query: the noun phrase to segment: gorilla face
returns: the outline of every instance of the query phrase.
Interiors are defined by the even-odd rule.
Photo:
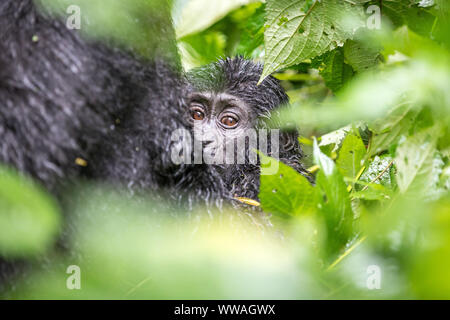
[[[234,195],[254,199],[258,198],[259,188],[260,166],[257,155],[253,150],[258,150],[285,163],[310,179],[309,175],[301,164],[300,160],[303,154],[298,139],[297,130],[279,130],[280,124],[273,115],[277,113],[280,107],[289,104],[289,99],[279,81],[273,77],[267,77],[260,85],[258,82],[263,69],[262,65],[243,58],[238,57],[224,59],[190,71],[187,75],[189,83],[189,92],[185,117],[193,129],[194,135],[194,164],[198,159],[209,164],[226,164],[217,166],[206,166],[215,168],[225,183],[225,188]],[[193,136],[189,135],[188,141],[190,144]],[[203,155],[203,159],[195,157],[199,154]],[[218,161],[208,161],[208,157]],[[196,141],[202,141],[196,145]]]
[[[227,156],[227,149],[229,156],[232,149],[231,155],[234,155],[234,145],[239,149],[245,147],[238,144],[239,139],[248,135],[248,130],[254,127],[256,120],[256,116],[251,111],[250,107],[240,98],[227,93],[196,92],[191,94],[188,101],[189,105],[187,117],[189,122],[193,128],[194,134],[194,138],[202,143],[204,157],[212,156],[216,159],[215,163],[219,162],[222,156]],[[208,158],[204,160],[208,163]]]
[[[191,70],[188,74],[188,79],[191,86],[187,116],[194,129],[194,141],[201,140],[203,148],[203,158],[206,163],[210,164],[204,155],[213,155],[215,159],[214,164],[258,164],[256,153],[252,151],[256,149],[268,154],[268,144],[273,145],[272,139],[277,140],[277,132],[272,137],[272,132],[266,122],[270,117],[271,112],[288,103],[288,97],[278,81],[272,77],[268,77],[258,86],[258,82],[263,69],[263,65],[238,57],[224,59],[196,69]],[[277,146],[281,141],[276,141]]]

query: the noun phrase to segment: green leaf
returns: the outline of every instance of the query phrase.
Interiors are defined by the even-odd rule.
[[[375,156],[369,163],[366,170],[365,170],[360,179],[360,182],[364,182],[369,183],[369,186],[378,185],[382,185],[387,187],[392,188],[391,172],[392,168],[392,159],[393,158],[386,154],[381,156]]]
[[[435,0],[436,4],[436,15],[438,18],[436,25],[433,31],[433,37],[439,40],[446,45],[448,49],[450,46],[450,35],[448,31],[450,28],[450,2],[447,0]]]
[[[408,131],[412,126],[417,116],[417,110],[411,108],[410,104],[402,104],[392,109],[387,116],[379,119],[372,124],[371,128],[374,133],[368,154],[369,157],[384,151],[397,144],[401,136],[407,135]]]
[[[224,34],[216,31],[208,31],[210,30],[204,32],[183,38],[178,44],[180,54],[183,66],[186,71],[215,61],[219,58],[225,56],[226,38]]]
[[[266,50],[264,70],[260,80],[261,81],[273,72],[281,68],[285,68],[299,63],[307,59],[313,58],[344,44],[346,40],[353,37],[355,31],[364,25],[363,21],[364,17],[362,5],[353,5],[346,1],[338,0],[330,0],[316,1],[304,12],[305,1],[291,0],[267,0],[266,21],[269,26],[265,32],[265,40]]]
[[[336,254],[348,241],[352,234],[352,226],[354,217],[349,196],[346,185],[341,174],[334,164],[333,160],[329,158],[321,152],[315,139],[313,155],[316,163],[320,168],[316,180],[317,186],[322,190],[322,205],[320,211],[325,220],[327,231],[327,240],[329,253]]]
[[[339,152],[339,156],[336,162],[338,168],[342,175],[349,178],[354,179],[359,172],[362,167],[364,157],[366,153],[366,149],[363,142],[360,137],[353,134],[348,134],[344,140],[343,144]]]
[[[351,79],[353,75],[353,68],[344,62],[344,54],[341,48],[338,48],[328,53],[327,53],[323,59],[324,67],[319,69],[320,70],[320,74],[323,78],[328,88],[329,88],[334,92],[338,91],[343,85]]]
[[[347,125],[347,126],[341,128],[337,130],[333,131],[321,136],[320,139],[319,147],[327,146],[329,145],[333,145],[333,147],[332,152],[336,152],[338,150],[349,131],[351,131],[351,125]]]
[[[177,38],[180,39],[186,36],[191,35],[206,29],[226,16],[230,12],[239,7],[256,1],[254,0],[229,0],[225,1],[219,0],[190,0],[181,10],[181,14],[178,22],[176,26],[176,30]]]
[[[422,36],[412,31],[406,26],[400,27],[392,33],[392,40],[386,43],[385,48],[385,54],[395,54],[396,52],[400,52],[408,56],[412,56],[417,53],[423,51],[424,48],[428,48],[431,50],[438,49],[436,50],[441,50],[437,44],[430,39]]]
[[[410,193],[420,195],[429,188],[433,180],[432,174],[433,172],[433,161],[436,149],[436,144],[438,136],[436,132],[437,128],[430,128],[432,129],[425,130],[407,138],[407,139],[400,143],[396,151],[395,162],[397,170],[397,181],[399,188],[402,193]]]
[[[8,257],[24,257],[39,254],[45,251],[53,242],[58,233],[60,226],[60,216],[56,205],[52,199],[42,190],[29,180],[24,178],[13,172],[0,168],[0,255]]]
[[[264,42],[265,18],[265,4],[258,7],[255,11],[245,22],[242,27],[239,43],[235,51],[236,55],[243,55],[247,57],[255,57],[260,54],[257,49],[260,47],[263,47]],[[263,52],[263,48],[259,49]]]
[[[429,35],[435,19],[435,17],[426,10],[415,5],[410,2],[412,1],[398,0],[386,0],[382,2],[382,7],[381,9],[384,16],[389,18],[395,27],[406,25],[414,31],[420,34],[425,35]]]
[[[354,192],[353,191],[351,195],[353,199],[375,200],[385,200],[390,198],[392,194],[392,192],[387,188],[384,185],[373,183],[369,184],[367,184],[368,188],[364,190]]]
[[[357,41],[349,40],[345,44],[343,49],[346,62],[357,72],[363,72],[371,69],[377,66],[377,65],[381,60],[381,56],[378,50],[374,48],[369,48],[364,44]]]
[[[443,160],[442,156],[439,152],[435,152],[433,159],[432,171],[430,175],[431,177],[430,182],[428,186],[430,188],[426,192],[427,197],[434,200],[439,198],[444,195],[449,191],[450,181],[450,171],[444,167],[445,164]]]
[[[313,187],[306,178],[290,167],[279,161],[273,158],[260,154],[261,162],[268,164],[261,167],[261,181],[259,197],[263,210],[274,214],[284,218],[310,213],[316,211],[319,200],[317,188]],[[268,167],[278,166],[277,174],[269,174]]]

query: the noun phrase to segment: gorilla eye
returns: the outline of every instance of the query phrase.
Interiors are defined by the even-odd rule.
[[[236,126],[238,122],[238,119],[235,117],[227,115],[228,116],[224,116],[221,120],[221,122],[224,126],[229,127],[231,128]]]
[[[191,118],[197,121],[200,121],[204,119],[205,115],[202,109],[198,107],[194,107],[190,109],[190,112]]]

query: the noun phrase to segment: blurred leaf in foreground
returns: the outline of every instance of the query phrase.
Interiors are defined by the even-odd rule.
[[[176,29],[177,38],[180,39],[187,36],[201,31],[205,29],[226,16],[231,11],[239,7],[256,1],[257,0],[229,0],[225,1],[219,0],[191,0],[182,8],[181,15],[177,24]]]
[[[423,238],[421,249],[417,254],[413,256],[412,266],[410,274],[410,280],[412,284],[412,291],[421,299],[450,299],[450,277],[448,271],[450,267],[450,197],[448,196],[433,204],[429,208],[431,215],[431,220],[426,226],[426,237]]]
[[[53,243],[59,231],[61,221],[58,208],[52,198],[44,192],[41,188],[31,181],[10,170],[4,168],[0,168],[0,256],[9,257],[25,257],[34,256],[44,253]]]
[[[281,118],[284,123],[295,123],[301,127],[322,126],[329,126],[337,128],[353,121],[371,121],[383,118],[389,110],[403,104],[408,103],[417,108],[427,105],[432,109],[435,116],[442,121],[446,121],[450,107],[450,92],[446,86],[450,81],[450,60],[440,52],[432,56],[430,51],[427,56],[422,56],[401,67],[391,68],[383,72],[374,73],[368,72],[361,76],[355,78],[350,84],[340,91],[337,97],[324,102],[320,106],[297,105],[287,109],[281,114]]]
[[[222,33],[215,31],[206,31],[199,34],[185,37],[178,45],[184,69],[187,70],[214,62],[220,57],[225,56],[226,41],[225,37]]]
[[[17,291],[11,293],[10,298],[43,299],[53,298],[80,299],[234,299],[290,299],[317,296],[318,288],[308,266],[311,261],[307,248],[297,246],[299,256],[276,237],[269,234],[264,235],[254,226],[240,222],[231,211],[214,212],[214,218],[184,218],[170,219],[170,213],[152,201],[134,202],[114,194],[90,192],[94,196],[76,204],[74,224],[78,231],[72,236],[72,248],[77,251],[68,257],[61,256],[53,260],[50,269],[42,269],[22,284]],[[66,286],[67,275],[66,270],[69,265],[78,265],[81,269],[81,290],[68,290]]]
[[[75,2],[71,0],[37,0],[44,10],[61,17],[64,22],[68,15],[68,10],[74,6],[78,7],[81,21],[80,30],[87,37],[101,40],[110,45],[117,45],[132,49],[136,52],[148,58],[165,57],[170,61],[178,63],[178,58],[176,50],[175,33],[171,25],[170,5],[168,0],[130,0],[126,1],[118,0],[103,1],[99,0],[79,0]]]

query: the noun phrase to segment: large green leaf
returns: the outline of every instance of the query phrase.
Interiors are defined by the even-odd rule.
[[[383,0],[381,10],[384,17],[387,16],[394,26],[399,26],[406,25],[413,30],[418,33],[424,35],[429,35],[433,25],[435,17],[426,10],[413,3],[413,1],[397,0]]]
[[[339,156],[336,162],[338,168],[342,175],[349,178],[355,178],[358,173],[362,167],[364,157],[366,153],[366,149],[363,142],[360,137],[353,134],[348,134],[344,140],[343,144],[339,152]]]
[[[21,257],[39,254],[45,251],[53,242],[59,230],[60,224],[60,217],[56,205],[48,195],[32,182],[11,171],[0,168],[0,256],[15,257]]]
[[[381,60],[381,56],[379,52],[376,48],[371,48],[360,42],[352,40],[348,40],[345,44],[343,49],[346,62],[357,72],[363,72],[372,68],[376,66]]]
[[[395,144],[397,144],[402,135],[407,135],[408,130],[410,129],[417,115],[417,110],[413,109],[410,104],[402,104],[392,109],[386,116],[379,119],[370,126],[374,134],[371,141],[370,148],[368,152],[368,156],[372,156],[379,153],[387,150]]]
[[[450,35],[448,31],[450,28],[450,2],[447,0],[435,0],[436,4],[435,9],[436,7],[436,16],[439,18],[433,31],[433,37],[441,41],[449,48],[450,46]]]
[[[319,68],[320,74],[323,78],[328,88],[329,88],[334,92],[338,91],[341,87],[351,79],[354,73],[352,67],[345,63],[344,62],[344,54],[342,48],[338,48],[324,55],[323,61],[324,67]]]
[[[262,161],[268,165],[261,167],[262,172],[260,190],[259,196],[263,210],[285,218],[315,211],[319,202],[317,189],[310,184],[306,178],[290,167],[279,161],[261,154],[260,156]],[[277,164],[279,169],[276,174],[265,174],[268,166],[272,167]]]
[[[265,40],[266,50],[264,71],[261,77],[261,81],[276,70],[300,63],[306,59],[313,58],[337,47],[342,46],[346,40],[353,37],[355,31],[360,27],[364,26],[364,17],[362,5],[354,5],[350,1],[332,0],[315,1],[308,9],[305,1],[295,0],[267,0],[266,19],[268,26],[265,32]]]
[[[397,183],[401,192],[403,193],[407,192],[413,194],[420,194],[424,195],[424,190],[427,190],[432,182],[433,166],[433,161],[436,149],[436,144],[438,136],[437,132],[437,128],[433,127],[433,128],[417,133],[400,143],[396,151],[395,164],[397,168]]]
[[[320,170],[317,175],[316,181],[317,185],[321,190],[323,194],[320,212],[324,217],[327,229],[327,234],[328,252],[332,255],[336,254],[347,243],[351,236],[354,217],[347,188],[342,176],[332,159],[323,154],[317,144],[317,141],[314,141],[314,159]]]
[[[333,147],[332,152],[337,152],[337,151],[341,146],[343,141],[347,135],[352,129],[352,125],[348,125],[346,126],[341,128],[323,135],[320,138],[319,147],[329,146],[330,145]]]

